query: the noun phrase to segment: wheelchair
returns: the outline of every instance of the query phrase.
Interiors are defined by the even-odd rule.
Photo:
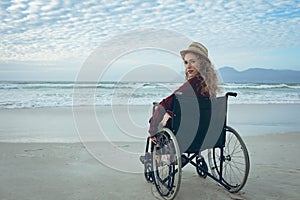
[[[227,105],[228,97],[232,96],[236,97],[238,93],[228,92],[225,96],[212,98],[202,98],[190,97],[176,94],[173,103],[173,111],[172,122],[170,127],[164,127],[155,134],[155,144],[149,136],[146,142],[144,168],[144,174],[146,181],[154,184],[157,191],[163,199],[174,199],[179,190],[181,182],[182,170],[189,163],[194,166],[198,175],[203,178],[209,177],[218,183],[231,193],[236,193],[242,189],[246,182],[248,177],[250,165],[249,155],[246,146],[238,132],[231,127],[227,125]],[[201,155],[203,150],[207,150],[207,158]],[[158,104],[153,103],[153,112]]]

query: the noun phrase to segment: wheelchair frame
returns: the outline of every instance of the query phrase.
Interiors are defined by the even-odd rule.
[[[173,199],[179,190],[181,181],[182,168],[189,163],[195,166],[198,175],[203,178],[210,177],[230,192],[235,193],[241,190],[244,186],[248,177],[250,165],[249,155],[245,144],[237,131],[227,125],[227,101],[229,96],[237,97],[237,93],[229,92],[223,97],[219,97],[211,99],[207,98],[203,101],[197,98],[196,106],[199,106],[200,115],[184,121],[181,117],[185,117],[188,113],[180,113],[180,106],[184,107],[179,101],[180,97],[175,97],[174,107],[178,107],[173,109],[172,127],[168,128],[164,127],[155,134],[156,144],[151,141],[149,136],[147,139],[145,151],[144,174],[146,180],[151,183],[155,184],[157,190],[161,197],[165,199]],[[185,134],[179,134],[182,129],[180,126],[191,131],[196,130],[196,134],[192,136],[192,140]],[[209,165],[201,155],[202,150],[208,150],[208,157]],[[212,103],[214,99],[218,102],[216,105],[222,106],[212,111]],[[196,124],[194,128],[184,125],[189,123]],[[153,103],[153,113],[157,105],[157,103]],[[194,109],[194,105],[189,105],[189,109]],[[223,109],[223,114],[218,110]],[[219,126],[219,129],[213,128]],[[236,174],[237,177],[231,177]],[[189,102],[187,104],[194,104]],[[203,106],[202,104],[208,104]]]

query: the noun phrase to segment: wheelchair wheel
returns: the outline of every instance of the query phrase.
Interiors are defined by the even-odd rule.
[[[223,149],[223,155],[221,155],[221,148],[214,148],[208,151],[209,166],[214,177],[218,178],[219,180],[221,175],[221,181],[226,184],[229,188],[229,192],[235,193],[242,189],[246,182],[249,174],[250,162],[248,152],[245,144],[240,136],[234,129],[230,127],[226,127],[226,137],[225,146]]]
[[[153,174],[153,181],[160,196],[166,199],[173,199],[176,195],[179,189],[181,181],[181,155],[179,147],[176,139],[174,135],[171,130],[167,128],[163,128],[160,132],[156,134],[156,139],[157,143],[155,148],[153,150],[152,156]]]

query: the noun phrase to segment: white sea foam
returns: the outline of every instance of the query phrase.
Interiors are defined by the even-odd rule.
[[[0,82],[0,108],[8,108],[12,109],[21,108],[48,107],[63,107],[93,105],[122,105],[126,104],[137,105],[149,105],[156,101],[160,101],[169,95],[183,83],[165,83],[119,82],[82,83],[64,82]],[[239,93],[237,98],[230,98],[229,103],[236,104],[253,104],[300,103],[300,84],[285,84],[281,83],[277,84],[239,83],[227,83],[220,85],[224,93],[230,91]],[[74,95],[75,89],[80,95]],[[75,102],[73,98],[77,98]],[[92,97],[92,99],[86,99]]]

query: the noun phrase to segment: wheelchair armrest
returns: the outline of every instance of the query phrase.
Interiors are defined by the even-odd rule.
[[[227,92],[226,95],[226,97],[231,96],[236,97],[237,95],[237,93],[235,92]]]

